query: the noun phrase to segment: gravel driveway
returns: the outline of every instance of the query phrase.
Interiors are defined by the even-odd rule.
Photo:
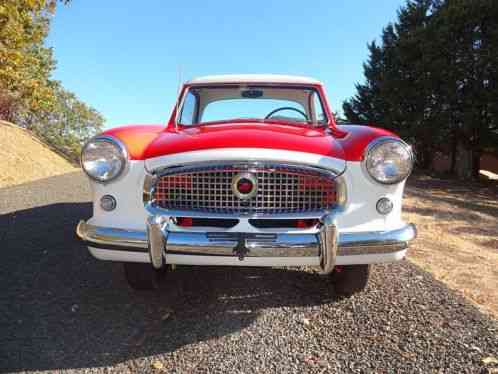
[[[181,267],[171,274],[160,293],[135,293],[127,287],[119,264],[97,262],[75,238],[74,228],[78,220],[92,215],[87,183],[81,173],[72,173],[16,187],[0,190],[0,241],[3,257],[0,265],[0,372],[12,372],[65,369],[70,371],[95,372],[289,372],[428,373],[432,372],[469,373],[498,372],[492,358],[498,358],[498,325],[429,275],[408,262],[376,267],[367,292],[348,299],[339,299],[325,280],[306,270]]]

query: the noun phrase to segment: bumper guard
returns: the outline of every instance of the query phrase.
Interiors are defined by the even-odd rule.
[[[147,231],[129,230],[96,226],[80,221],[77,227],[77,235],[91,247],[129,251],[148,252],[152,265],[158,269],[168,262],[168,254],[216,256],[236,256],[242,261],[247,257],[319,257],[322,274],[329,274],[334,268],[337,256],[344,256],[393,253],[407,248],[408,242],[416,237],[416,227],[411,223],[401,228],[389,231],[384,231],[349,233],[339,233],[335,221],[335,216],[331,214],[322,218],[319,232],[302,234],[270,233],[201,232],[169,231],[169,220],[162,216],[150,216],[147,223]]]

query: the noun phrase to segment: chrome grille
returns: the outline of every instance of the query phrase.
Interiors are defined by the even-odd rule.
[[[245,213],[250,214],[257,213],[268,214],[291,213],[303,213],[326,210],[332,208],[336,201],[336,187],[333,173],[324,170],[300,165],[249,163],[233,163],[213,166],[180,167],[169,169],[159,175],[152,194],[153,198],[153,204],[158,207],[171,210],[208,212],[215,213]],[[232,190],[232,184],[234,177],[243,172],[250,172],[257,179],[257,193],[249,199],[243,200],[237,197]]]

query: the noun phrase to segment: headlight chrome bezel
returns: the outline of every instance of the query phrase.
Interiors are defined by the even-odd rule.
[[[118,139],[112,136],[106,135],[97,135],[86,142],[81,151],[80,160],[80,164],[83,170],[88,177],[92,180],[99,183],[104,184],[114,181],[121,176],[122,176],[128,165],[129,155],[126,146]],[[105,142],[109,143],[113,146],[118,150],[117,154],[121,162],[121,165],[117,173],[111,177],[106,179],[93,175],[85,168],[84,163],[84,155],[88,147],[95,142]]]
[[[410,145],[398,138],[389,136],[384,136],[376,139],[370,142],[365,150],[363,159],[362,164],[364,170],[370,179],[379,184],[384,185],[394,185],[399,183],[407,179],[413,170],[414,164],[415,159],[413,151]],[[368,166],[369,158],[376,149],[386,143],[396,143],[405,149],[409,157],[410,164],[408,170],[405,174],[401,174],[395,179],[387,181],[379,179],[371,172]]]

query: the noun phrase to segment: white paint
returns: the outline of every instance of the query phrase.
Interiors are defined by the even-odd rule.
[[[382,231],[400,228],[405,225],[401,218],[401,207],[404,182],[396,185],[384,185],[378,184],[365,176],[360,162],[347,162],[347,169],[343,175],[347,188],[347,200],[343,213],[337,218],[337,224],[340,231],[345,232]],[[130,161],[126,174],[111,183],[103,184],[91,182],[94,202],[94,215],[88,222],[93,225],[136,230],[146,230],[145,224],[148,214],[143,205],[142,188],[145,176],[144,161]],[[217,152],[212,150],[183,153],[170,156],[164,156],[149,160],[152,167],[168,166],[201,161],[214,160],[242,159],[242,149],[235,149],[235,153],[230,153],[230,149]],[[289,162],[299,162],[309,165],[333,168],[338,166],[337,159],[313,155],[308,158],[301,152],[285,152]],[[278,230],[258,229],[249,225],[246,219],[241,219],[239,225],[226,231],[251,232],[309,232],[309,229],[290,229]],[[245,159],[248,159],[247,154],[252,154],[251,160],[264,160],[281,161],[284,155],[272,158],[275,154],[275,150],[265,150],[259,155],[259,150],[249,152],[245,150]],[[375,207],[377,200],[384,196],[390,198],[393,202],[393,211],[385,216],[378,213]],[[110,212],[103,211],[100,207],[99,200],[105,194],[112,194],[117,199],[117,206],[115,210]],[[206,231],[219,231],[219,228],[206,228]],[[179,231],[184,229],[173,226],[172,230]]]
[[[406,255],[407,250],[396,251],[398,252],[379,254],[358,255],[342,256],[337,256],[336,261],[336,265],[353,265],[364,264],[387,263],[396,262],[402,260]]]
[[[124,174],[115,181],[105,184],[98,183],[91,181],[93,201],[93,217],[87,222],[94,225],[135,230],[145,230],[145,224],[148,213],[145,211],[143,201],[143,185],[145,177],[144,161],[131,160]],[[105,194],[110,194],[116,198],[117,205],[115,210],[109,212],[105,211],[100,208],[100,198]]]
[[[313,153],[284,150],[261,148],[220,148],[214,149],[185,152],[151,158],[145,161],[146,168],[150,171],[154,170],[158,168],[191,163],[211,161],[231,161],[235,160],[250,161],[269,161],[280,162],[299,163],[312,166],[316,166],[342,173],[346,167],[346,162],[342,159],[325,156]]]
[[[401,207],[404,182],[396,185],[382,185],[376,183],[366,176],[360,162],[346,162],[342,160],[309,153],[263,149],[231,148],[189,152],[159,157],[145,161],[131,161],[124,175],[107,185],[91,182],[94,204],[93,217],[89,220],[90,224],[107,227],[137,230],[146,230],[145,223],[148,215],[142,202],[142,189],[145,176],[145,165],[149,169],[206,161],[249,160],[284,161],[322,167],[333,170],[345,170],[343,175],[347,188],[347,201],[341,214],[336,220],[340,232],[386,231],[403,227],[405,224],[401,218]],[[287,266],[318,265],[317,258],[249,258],[241,262],[232,257],[215,257],[182,255],[168,255],[169,263],[193,265],[268,266]],[[149,262],[148,253],[130,252],[100,249],[89,247],[90,251],[97,259],[115,261]],[[337,264],[342,265],[398,261],[405,256],[406,250],[390,254],[343,256],[337,257]],[[317,229],[258,229],[248,224],[247,218],[243,218],[238,225],[225,231],[244,232],[312,232]],[[384,217],[376,211],[376,202],[382,197],[389,197],[393,202],[393,211]],[[112,194],[117,200],[117,208],[109,213],[100,208],[99,199],[105,194]],[[170,230],[181,231],[222,231],[218,228],[185,228],[172,226]]]
[[[129,262],[150,263],[149,253],[145,252],[137,252],[114,250],[104,249],[92,247],[89,246],[88,249],[92,256],[99,260],[108,261],[125,262]]]
[[[347,200],[344,211],[338,218],[337,222],[340,230],[346,232],[379,231],[384,231],[397,229],[407,225],[401,218],[402,198],[405,181],[394,185],[383,185],[375,182],[367,176],[360,162],[348,162],[346,171],[343,176],[346,182],[347,196]],[[387,197],[393,201],[393,211],[387,215],[382,215],[376,211],[376,203],[382,197]]]
[[[278,83],[301,84],[321,84],[321,82],[313,78],[300,76],[265,74],[235,74],[231,75],[215,75],[196,78],[189,81],[185,84],[208,84],[215,83],[219,84],[226,83]]]

